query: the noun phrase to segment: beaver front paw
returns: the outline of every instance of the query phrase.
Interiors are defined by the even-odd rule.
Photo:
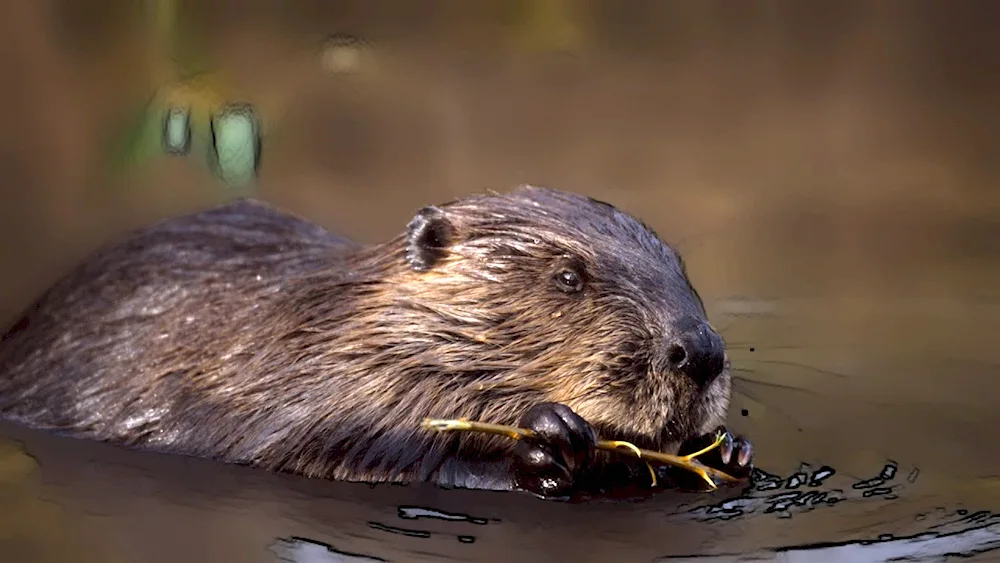
[[[577,479],[591,462],[597,439],[597,434],[591,425],[565,405],[553,403],[542,403],[532,407],[521,417],[519,425],[534,432],[533,437],[520,440],[515,447],[515,465],[518,487],[541,497],[550,498],[564,498],[572,495]]]
[[[734,436],[725,426],[720,426],[716,431],[689,440],[682,444],[678,451],[679,455],[686,455],[703,449],[713,444],[721,432],[723,440],[719,446],[699,456],[698,461],[707,466],[725,473],[735,478],[742,480],[748,478],[753,468],[753,447],[749,439],[742,436]],[[689,485],[684,481],[683,485]]]

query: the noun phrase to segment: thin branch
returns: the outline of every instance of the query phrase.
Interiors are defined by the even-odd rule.
[[[718,447],[725,438],[719,435],[713,444],[697,452],[683,456],[674,455],[650,450],[641,449],[628,442],[613,440],[599,440],[596,445],[597,449],[619,453],[629,453],[635,457],[647,462],[653,461],[687,470],[699,475],[714,491],[718,486],[717,481],[738,482],[738,479],[701,463],[695,458]],[[422,427],[429,430],[441,432],[452,432],[459,431],[487,433],[504,436],[516,440],[533,438],[536,434],[531,430],[517,427],[472,421],[464,419],[436,419],[426,418],[422,423]],[[655,473],[652,474],[655,486]]]

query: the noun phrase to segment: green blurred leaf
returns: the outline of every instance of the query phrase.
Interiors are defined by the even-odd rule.
[[[110,176],[131,173],[143,167],[154,157],[185,157],[177,151],[171,151],[165,138],[171,109],[187,108],[189,112],[190,140],[187,157],[193,152],[203,159],[202,163],[228,186],[249,189],[256,175],[260,148],[259,125],[252,109],[236,111],[235,106],[213,117],[213,113],[225,102],[225,88],[219,83],[200,40],[205,30],[196,13],[175,0],[146,0],[148,22],[161,58],[162,72],[153,74],[165,81],[148,101],[138,109],[109,148],[108,167]]]
[[[192,139],[191,112],[185,107],[166,108],[164,119],[163,144],[165,152],[173,156],[186,156],[190,151]]]
[[[218,177],[231,187],[238,188],[244,191],[252,190],[258,167],[261,145],[261,136],[256,114],[250,105],[234,105],[225,109],[213,117],[212,128],[213,145],[210,152],[213,170]]]

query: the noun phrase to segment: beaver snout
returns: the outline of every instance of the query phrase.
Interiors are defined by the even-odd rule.
[[[677,332],[668,340],[666,348],[666,360],[668,369],[672,372],[686,375],[699,385],[708,385],[723,372],[725,364],[725,343],[719,334],[713,330],[709,324],[702,320],[687,318],[677,324]]]

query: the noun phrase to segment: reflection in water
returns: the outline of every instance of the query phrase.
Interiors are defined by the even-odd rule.
[[[822,545],[792,546],[783,547],[779,550],[769,550],[743,554],[682,556],[660,558],[655,561],[711,563],[724,563],[744,561],[794,563],[837,563],[898,561],[936,563],[948,558],[966,558],[1000,549],[1000,515],[991,515],[989,524],[974,526],[963,530],[950,532],[938,531],[918,534],[907,537],[897,537],[887,534],[880,535],[877,539],[853,542],[833,542]]]
[[[781,489],[795,492],[783,492],[775,494],[759,495],[753,494],[714,505],[692,509],[693,513],[703,516],[704,520],[728,520],[757,512],[774,513],[783,518],[791,518],[793,508],[811,508],[832,505],[845,500],[883,496],[889,499],[899,498],[893,492],[895,487],[886,483],[893,480],[896,467],[895,463],[889,463],[883,469],[879,477],[852,483],[847,491],[837,488],[832,488],[828,485],[822,488],[824,481],[835,474],[835,469],[825,466],[811,473],[805,464],[796,472],[786,478],[768,473],[759,469],[755,471],[750,487],[753,493]],[[809,490],[798,490],[806,486]],[[856,491],[852,496],[851,490]]]
[[[947,556],[967,558],[1000,549],[1000,515],[985,510],[970,514],[965,510],[950,510],[940,507],[931,511],[914,515],[914,531],[894,534],[885,533],[855,541],[783,546],[777,549],[740,553],[720,554],[724,549],[710,549],[714,554],[663,556],[654,561],[728,562],[747,561],[770,561],[793,562],[938,561]],[[830,507],[842,501],[856,501],[877,496],[890,500],[899,498],[897,494],[889,494],[901,486],[889,484],[897,477],[898,465],[888,462],[875,478],[844,484],[850,487],[836,488],[822,483],[836,474],[835,470],[826,466],[810,473],[805,466],[785,479],[759,470],[744,496],[713,505],[698,506],[672,515],[679,521],[688,516],[704,522],[716,520],[732,521],[755,514],[775,514],[780,518],[791,518],[793,510],[799,511]],[[341,552],[330,546],[308,540],[294,538],[278,541],[284,560],[299,563],[329,561],[376,561],[380,559]],[[425,517],[454,522],[474,522],[485,526],[487,519],[417,507],[399,507],[399,517],[411,519]],[[430,539],[433,532],[370,523],[375,529],[411,537]],[[812,490],[761,495],[757,493],[778,488],[798,489],[804,485]],[[475,537],[458,535],[458,540],[471,544]],[[918,472],[914,467],[906,481],[912,484]]]
[[[486,525],[489,521],[484,518],[480,518],[462,514],[449,513],[421,507],[411,506],[413,507],[399,507],[398,518],[417,520],[415,519],[425,518],[438,519],[448,521],[467,522],[482,525]]]
[[[31,561],[61,561],[64,553],[88,554],[101,560],[353,562],[372,561],[508,560],[543,561],[566,556],[566,542],[573,542],[580,561],[606,559],[704,561],[881,561],[891,559],[938,562],[943,555],[979,556],[983,561],[1000,554],[1000,514],[988,510],[989,503],[959,509],[953,500],[920,487],[920,470],[890,461],[866,475],[851,477],[829,465],[813,467],[803,464],[786,475],[756,469],[748,486],[734,494],[676,494],[625,504],[599,502],[577,505],[538,500],[526,495],[437,489],[430,487],[370,486],[312,480],[199,460],[152,454],[53,436],[4,423],[0,475],[8,507],[17,508],[18,526],[4,529],[17,534],[19,543],[3,542],[0,551],[6,554],[32,553]],[[203,538],[197,550],[185,549],[156,530],[166,524],[177,535]],[[46,530],[54,528],[80,532],[64,538],[56,551]],[[40,519],[42,505],[59,520]],[[580,530],[594,530],[582,542]],[[203,514],[192,521],[186,514]]]
[[[936,530],[907,537],[896,537],[886,534],[875,539],[852,542],[835,542],[819,545],[785,547],[779,550],[759,551],[747,554],[672,556],[657,558],[657,562],[725,563],[742,561],[794,563],[845,563],[879,561],[937,562],[946,557],[969,557],[1000,549],[1000,515],[985,513],[986,517],[977,519],[976,525],[957,531],[949,531],[960,526],[950,522],[935,525]],[[333,546],[298,538],[278,541],[273,549],[281,561],[293,563],[359,563],[385,561],[379,558],[337,551]]]
[[[332,546],[318,542],[297,538],[279,539],[271,549],[278,557],[277,561],[293,563],[373,563],[384,562],[384,559],[339,551]]]

